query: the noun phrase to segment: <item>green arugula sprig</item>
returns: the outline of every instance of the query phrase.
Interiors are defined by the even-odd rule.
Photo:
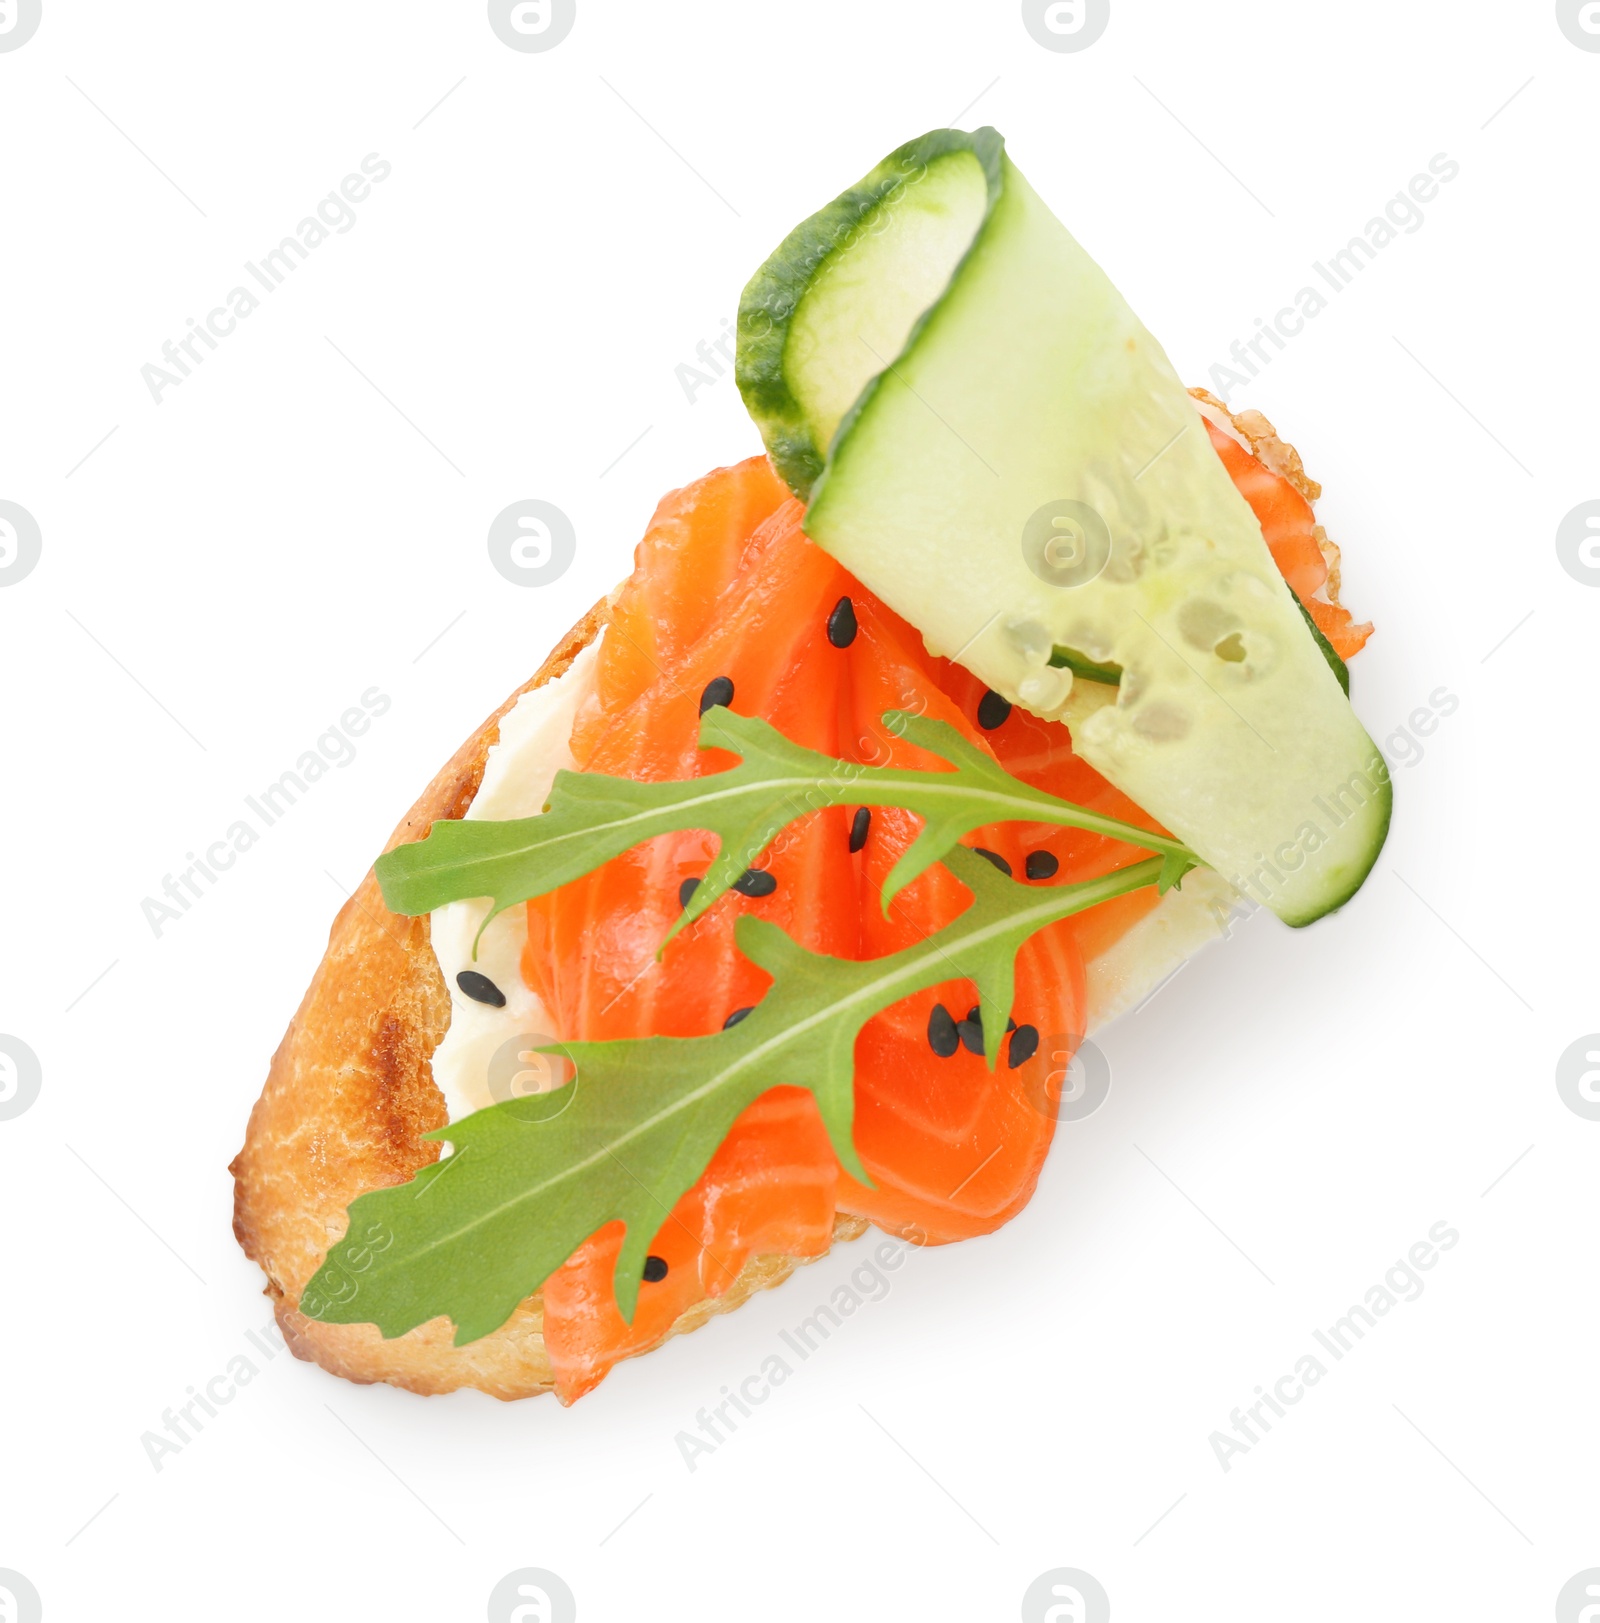
[[[627,1225],[613,1282],[622,1316],[632,1322],[648,1245],[679,1199],[696,1183],[740,1113],[772,1086],[792,1083],[812,1090],[835,1153],[852,1175],[870,1183],[853,1143],[853,1054],[857,1035],[871,1016],[917,991],[959,978],[977,984],[985,1032],[1004,1032],[1013,1001],[1016,954],[1027,939],[1048,924],[1157,881],[1183,860],[1159,855],[1095,880],[1070,885],[1029,887],[1004,877],[982,857],[956,844],[942,858],[974,898],[955,921],[902,951],[860,962],[811,953],[770,922],[746,914],[735,927],[738,948],[774,978],[765,997],[742,1022],[714,1035],[574,1043],[555,1048],[575,1062],[576,1077],[559,1091],[500,1103],[428,1135],[453,1144],[452,1155],[421,1170],[410,1182],[363,1195],[351,1204],[349,1227],[304,1291],[300,1311],[330,1323],[373,1323],[390,1338],[443,1314],[455,1321],[455,1345],[465,1345],[495,1331],[589,1236],[614,1219]],[[715,740],[752,738],[759,724],[723,721]],[[990,1040],[985,1055],[992,1070],[1002,1044]]]
[[[632,1321],[648,1245],[678,1200],[698,1180],[740,1113],[771,1087],[789,1082],[812,1090],[839,1162],[868,1182],[853,1143],[853,1051],[860,1030],[873,1015],[920,990],[961,978],[977,985],[985,1030],[1001,1032],[1012,1008],[1017,950],[1043,926],[1152,883],[1165,891],[1198,861],[1181,843],[1063,801],[1016,780],[947,724],[898,711],[883,717],[893,732],[944,761],[949,771],[862,766],[794,745],[766,723],[716,707],[701,720],[700,745],[738,754],[739,767],[682,783],[642,783],[596,774],[558,773],[544,814],[515,821],[440,821],[423,841],[386,853],[377,868],[391,910],[421,914],[450,901],[489,896],[493,914],[576,879],[657,834],[701,828],[719,837],[719,854],[670,935],[711,907],[789,824],[828,805],[894,805],[917,813],[925,825],[884,882],[883,905],[941,858],[973,895],[973,904],[954,922],[898,953],[859,962],[809,952],[772,923],[746,915],[736,924],[737,947],[774,978],[766,996],[744,1020],[718,1034],[559,1045],[577,1069],[565,1088],[483,1109],[429,1136],[451,1143],[454,1152],[401,1185],[363,1195],[351,1204],[349,1227],[303,1293],[301,1311],[332,1323],[371,1322],[393,1337],[442,1314],[455,1320],[457,1346],[490,1334],[590,1236],[614,1219],[626,1225],[613,1283],[621,1312]],[[1012,881],[958,841],[977,828],[1014,819],[1082,828],[1158,853],[1108,876],[1074,885],[1028,886]]]
[[[720,851],[664,942],[715,904],[791,822],[830,805],[895,806],[921,815],[926,826],[892,869],[881,891],[885,915],[895,896],[973,830],[1014,819],[1085,829],[1169,858],[1160,882],[1163,891],[1197,860],[1180,842],[1067,802],[1016,779],[947,723],[897,710],[883,716],[890,730],[948,764],[947,773],[845,762],[793,743],[769,724],[716,706],[701,719],[700,744],[740,755],[740,766],[687,781],[640,782],[608,775],[559,771],[543,814],[518,820],[452,820],[436,822],[425,840],[397,847],[380,858],[375,868],[388,908],[398,914],[419,915],[456,900],[490,897],[489,919],[507,908],[559,888],[656,835],[693,828],[717,834]]]

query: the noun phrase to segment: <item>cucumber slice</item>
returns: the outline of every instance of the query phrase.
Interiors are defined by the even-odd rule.
[[[1335,909],[1358,889],[1384,844],[1392,804],[1388,772],[1271,558],[1256,520],[1213,451],[1200,416],[1156,340],[1012,164],[996,131],[936,131],[895,151],[858,185],[794,230],[748,285],[741,303],[737,377],[778,471],[809,501],[805,531],[922,632],[930,651],[958,660],[1008,700],[1072,727],[1075,747],[1098,770],[1240,887],[1298,926]],[[1118,687],[1056,658],[1058,649],[1102,670],[1121,667]]]

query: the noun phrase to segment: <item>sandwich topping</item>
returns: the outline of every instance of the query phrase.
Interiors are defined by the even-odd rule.
[[[715,473],[662,503],[602,636],[559,681],[525,695],[505,719],[469,816],[383,858],[379,874],[396,911],[427,913],[446,980],[483,974],[508,998],[502,1009],[460,995],[433,1068],[450,1106],[449,1154],[409,1184],[356,1201],[350,1231],[306,1293],[301,1311],[340,1322],[376,1322],[390,1335],[448,1313],[464,1342],[491,1330],[542,1284],[545,1339],[565,1398],[587,1391],[620,1358],[654,1344],[687,1308],[728,1288],[750,1254],[817,1255],[828,1249],[840,1210],[933,1243],[988,1232],[1021,1209],[1038,1177],[1073,1048],[1088,1025],[1085,965],[1151,915],[1163,869],[1175,880],[1185,851],[1074,754],[1065,727],[1007,708],[960,666],[928,656],[917,634],[804,537],[799,511],[761,458]],[[524,1091],[496,1093],[495,1058],[520,1035],[552,1037],[554,1053],[515,1053]],[[845,596],[856,628],[843,648],[834,632]],[[674,1159],[687,1132],[703,1162]],[[668,1268],[650,1282],[647,1256]]]

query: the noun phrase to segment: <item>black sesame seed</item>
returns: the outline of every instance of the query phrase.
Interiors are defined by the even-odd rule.
[[[981,1056],[984,1052],[984,1035],[980,1018],[970,1017],[957,1023],[956,1030],[960,1041],[971,1053]]]
[[[1051,878],[1059,871],[1059,860],[1053,853],[1043,850],[1038,850],[1028,853],[1025,862],[1025,875],[1030,880],[1039,880]]]
[[[977,719],[981,728],[988,731],[995,730],[1005,723],[1011,713],[1012,705],[996,692],[988,690],[978,705]]]
[[[1009,1055],[1008,1068],[1015,1069],[1033,1057],[1039,1046],[1039,1033],[1033,1025],[1023,1025],[1016,1028],[1012,1034],[1009,1046]]]
[[[497,1008],[504,1007],[507,1001],[505,995],[491,979],[477,971],[463,970],[456,977],[457,986],[464,995],[473,1000]]]
[[[703,690],[699,703],[699,713],[703,716],[711,707],[731,705],[735,689],[731,678],[720,676],[708,682]]]
[[[723,1030],[731,1029],[753,1012],[753,1006],[746,1006],[733,1010],[724,1021]]]
[[[1009,878],[1012,874],[1012,869],[1007,859],[995,852],[982,847],[973,847],[974,853],[982,857],[991,863],[1001,872]]]
[[[851,646],[857,634],[858,625],[852,602],[848,596],[842,596],[828,617],[826,625],[828,640],[834,647],[842,649]]]
[[[668,1270],[668,1263],[662,1258],[654,1254],[647,1256],[642,1272],[644,1282],[654,1283],[659,1282],[667,1276]]]
[[[772,894],[777,888],[776,878],[769,871],[751,868],[745,871],[734,883],[732,888],[744,896],[756,898]]]
[[[981,1005],[974,1005],[969,1010],[964,1021],[957,1025],[958,1035],[964,1026],[971,1026],[977,1038],[978,1046],[971,1051],[981,1054],[983,1050],[982,1045],[982,1028]],[[1006,1030],[1008,1034],[1017,1031],[1017,1024],[1014,1019],[1008,1019]]]
[[[871,820],[871,809],[863,806],[857,809],[852,819],[849,836],[849,852],[854,853],[859,852],[864,846],[868,837]]]
[[[684,880],[680,885],[678,892],[678,897],[681,907],[687,908],[701,881],[699,877],[691,877]]]
[[[956,1024],[949,1012],[942,1003],[937,1003],[930,1013],[927,1030],[929,1044],[935,1054],[942,1058],[954,1056],[961,1044]]]

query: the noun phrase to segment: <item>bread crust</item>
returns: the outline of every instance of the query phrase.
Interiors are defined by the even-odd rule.
[[[234,1231],[245,1253],[262,1266],[279,1325],[293,1354],[359,1383],[383,1382],[426,1395],[470,1386],[507,1401],[556,1389],[542,1330],[542,1298],[531,1295],[499,1330],[461,1349],[452,1345],[453,1325],[442,1317],[388,1341],[372,1325],[334,1325],[308,1319],[297,1310],[302,1291],[347,1225],[347,1206],[361,1193],[406,1181],[441,1153],[424,1135],[448,1122],[445,1102],[432,1077],[431,1058],[450,1024],[450,997],[431,947],[428,917],[409,918],[389,913],[371,870],[334,920],[326,953],[272,1060],[264,1088],[250,1115],[245,1144],[230,1166],[235,1180]],[[462,817],[476,794],[501,719],[522,694],[560,677],[606,622],[606,604],[600,603],[563,637],[539,671],[477,728],[423,792],[393,833],[385,849],[422,837],[435,820]],[[787,1277],[798,1264],[791,1256],[753,1256],[727,1292],[689,1308],[662,1339],[691,1330]],[[840,1216],[834,1238],[854,1237],[866,1227],[859,1219]]]

